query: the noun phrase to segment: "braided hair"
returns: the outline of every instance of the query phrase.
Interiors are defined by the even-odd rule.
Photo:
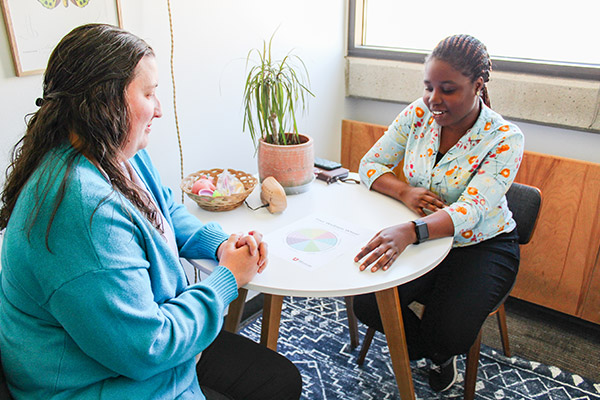
[[[489,107],[491,107],[489,96],[485,83],[489,81],[489,76],[492,69],[492,63],[486,47],[483,43],[474,37],[466,34],[458,34],[446,38],[439,42],[427,59],[435,58],[448,63],[455,69],[471,79],[471,83],[482,76],[484,84],[480,94],[485,104]]]

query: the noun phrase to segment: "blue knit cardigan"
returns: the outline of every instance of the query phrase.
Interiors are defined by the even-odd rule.
[[[236,279],[226,267],[220,265],[210,277],[197,284],[188,285],[181,263],[161,235],[129,201],[114,191],[104,175],[84,157],[75,155],[72,147],[63,147],[49,153],[24,187],[11,216],[3,239],[0,279],[0,349],[9,387],[15,398],[40,399],[204,399],[197,382],[194,357],[212,342],[221,328],[224,309],[237,295]],[[215,258],[217,248],[228,237],[218,224],[204,224],[188,213],[183,205],[175,203],[170,189],[164,187],[147,153],[142,150],[130,160],[174,231],[180,256],[187,258]],[[69,155],[75,157],[66,186],[61,187]],[[55,199],[62,190],[64,197],[58,209],[54,210]]]

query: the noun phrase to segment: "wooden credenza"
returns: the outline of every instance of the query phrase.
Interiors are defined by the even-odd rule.
[[[542,207],[535,233],[530,243],[521,247],[521,262],[516,284],[511,296],[596,323],[600,325],[600,164],[526,151],[516,181],[538,187],[542,192]],[[360,160],[365,153],[386,130],[386,126],[347,120],[343,120],[342,128],[341,164],[352,171],[357,171]]]

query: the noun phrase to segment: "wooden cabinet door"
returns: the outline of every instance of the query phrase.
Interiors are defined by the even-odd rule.
[[[593,316],[593,309],[599,310],[599,302],[587,305],[588,312],[584,313],[585,301],[593,301],[594,295],[590,296],[591,282],[598,260],[600,245],[600,164],[581,161],[531,152],[526,152],[516,181],[538,187],[542,192],[542,207],[535,233],[530,244],[522,247],[521,264],[513,296],[600,324],[600,315]]]

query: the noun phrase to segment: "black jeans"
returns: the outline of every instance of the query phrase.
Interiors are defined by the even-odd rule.
[[[512,232],[503,234],[472,246],[453,248],[442,262],[430,272],[421,277],[398,287],[410,359],[414,360],[426,357],[439,364],[455,355],[466,353],[475,340],[486,318],[513,286],[519,266],[519,252],[518,237],[515,228]],[[357,318],[367,325],[381,332],[383,329],[374,293],[354,297],[354,310]],[[425,311],[420,319],[408,306],[415,300],[425,306]]]
[[[200,386],[208,400],[215,399],[248,400],[296,400],[300,398],[302,386],[302,381],[299,371],[288,359],[269,349],[245,337],[222,330],[214,341],[202,354],[196,368]]]

